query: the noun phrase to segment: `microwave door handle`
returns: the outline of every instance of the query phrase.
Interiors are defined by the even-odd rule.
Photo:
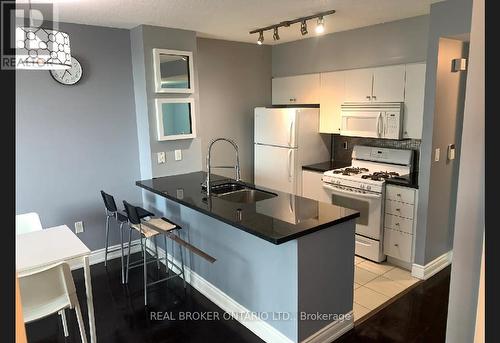
[[[380,127],[379,129],[380,123],[380,111],[377,117],[376,126],[377,136],[380,136]]]
[[[380,123],[382,116],[382,112],[379,112],[377,118],[377,125],[376,130],[377,128],[377,136],[380,137],[381,135],[381,123]]]
[[[358,193],[345,190],[342,190],[334,186],[329,185],[327,184],[323,184],[323,187],[337,193],[342,194],[352,195],[361,198],[365,198],[378,199],[382,197],[382,194],[370,193]]]

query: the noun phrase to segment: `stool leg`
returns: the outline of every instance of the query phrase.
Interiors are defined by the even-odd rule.
[[[143,248],[143,268],[144,294],[144,305],[147,306],[147,270],[146,255],[146,251],[144,251],[146,245],[146,241],[142,244]],[[142,236],[141,238],[141,243],[142,241]],[[146,239],[147,241],[147,238],[145,238]]]
[[[168,267],[168,254],[167,243],[166,236],[164,233],[163,237],[165,249],[165,254],[164,259],[165,257],[165,263],[167,275],[168,275],[169,268]]]
[[[183,285],[185,289],[186,288],[185,273],[184,268],[184,264],[183,253],[182,246],[179,244],[178,244],[180,252],[181,265],[181,269],[183,281]]]
[[[154,241],[156,257],[157,264],[157,268],[159,271],[160,267],[160,263],[158,251],[157,238],[158,237],[154,236]]]
[[[68,328],[67,326],[67,322],[65,314],[65,309],[61,309],[63,310],[59,311],[59,315],[61,316],[61,319],[63,327],[64,336],[67,337],[69,336]]]
[[[126,283],[125,282],[124,263],[124,258],[123,239],[123,226],[124,222],[121,222],[120,225],[120,236],[121,242],[120,240],[121,254],[121,266],[122,284]]]
[[[106,222],[105,243],[105,258],[104,265],[107,266],[107,259],[108,247],[109,229],[109,222],[110,218],[107,214],[106,218]]]
[[[129,228],[129,233],[128,248],[127,261],[126,268],[126,272],[125,283],[127,283],[128,285],[129,273],[129,262],[130,258],[131,244],[131,236],[132,228]]]

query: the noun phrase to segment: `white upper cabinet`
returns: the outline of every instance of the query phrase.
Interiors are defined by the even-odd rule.
[[[345,71],[345,102],[356,102],[371,101],[372,92],[373,74],[373,68],[367,69],[357,69]]]
[[[423,116],[425,88],[425,82],[426,64],[423,63],[406,64],[406,73],[404,119],[404,126],[403,137],[408,138],[421,139],[422,135]]]
[[[320,80],[321,87],[320,88],[320,127],[319,131],[322,133],[340,133],[341,121],[341,105],[344,101],[345,97],[345,72],[342,71],[335,72],[321,73]]]
[[[381,102],[404,102],[405,86],[405,65],[396,65],[392,66],[373,68],[373,80],[372,101]]]
[[[272,78],[272,105],[291,104],[319,104],[320,100],[320,74],[305,74],[307,75],[302,75],[287,77]]]

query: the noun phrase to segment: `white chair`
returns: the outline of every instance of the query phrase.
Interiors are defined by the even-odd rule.
[[[28,213],[16,215],[16,234],[19,234],[42,230],[42,225],[38,214],[34,212],[30,212],[32,213]]]
[[[42,269],[37,270],[31,273],[25,273],[19,277],[22,306],[25,324],[58,312],[61,316],[65,336],[68,336],[67,324],[64,312],[66,308],[75,309],[82,342],[87,342],[82,314],[80,308],[74,283],[69,266],[65,261]]]

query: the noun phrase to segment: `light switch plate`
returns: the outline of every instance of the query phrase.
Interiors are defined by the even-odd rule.
[[[160,164],[165,163],[166,161],[165,152],[158,152],[157,155],[157,163]]]
[[[79,222],[75,222],[75,233],[80,233],[84,232],[84,228],[83,221],[77,221]]]
[[[182,160],[182,150],[175,150],[175,160],[178,161]]]
[[[436,148],[435,151],[435,156],[434,161],[437,162],[440,160],[440,148]]]

